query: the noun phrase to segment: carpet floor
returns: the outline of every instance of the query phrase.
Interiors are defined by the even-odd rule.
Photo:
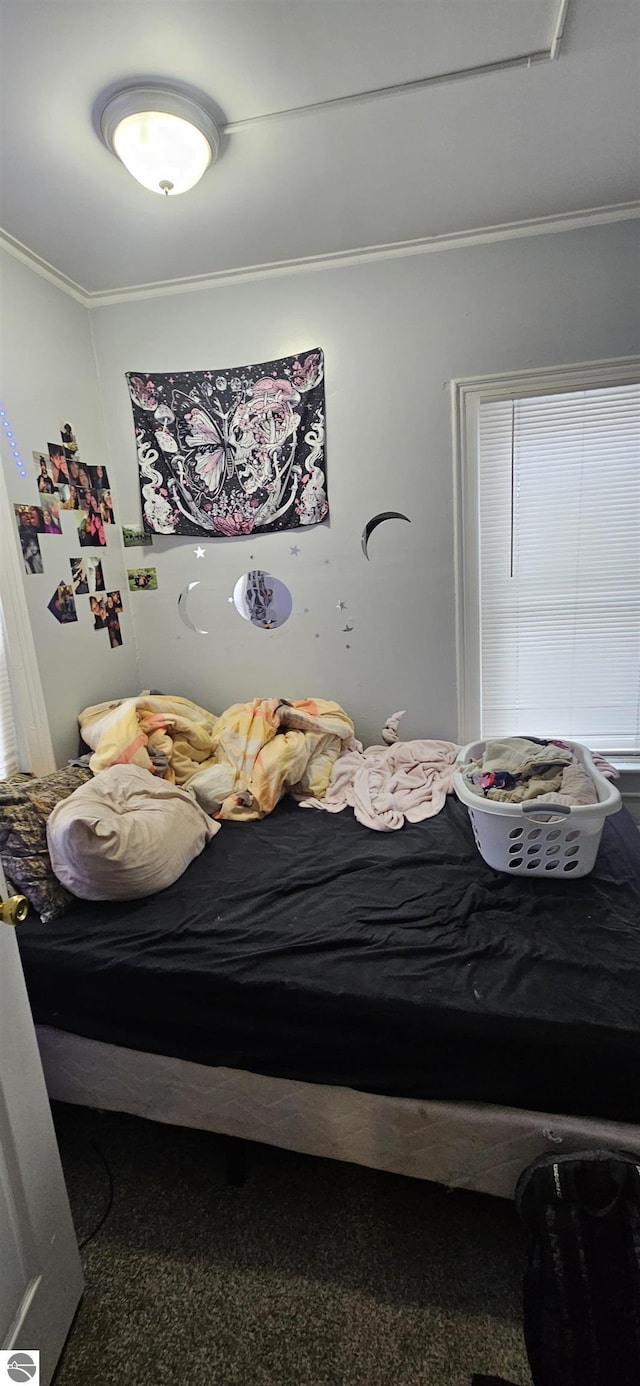
[[[522,1236],[513,1205],[501,1200],[258,1145],[248,1147],[248,1176],[242,1188],[228,1184],[225,1141],[208,1133],[159,1125],[132,1117],[54,1104],[54,1118],[78,1239],[90,1236],[106,1207],[110,1184],[101,1151],[113,1177],[113,1205],[102,1227],[82,1252],[87,1287],[54,1380],[56,1386],[218,1386],[469,1386],[474,1373],[494,1374],[531,1386],[521,1326]]]

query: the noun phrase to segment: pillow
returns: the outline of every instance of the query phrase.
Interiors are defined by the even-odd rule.
[[[120,764],[106,768],[55,808],[47,823],[47,837],[53,870],[62,884],[75,895],[88,900],[130,899],[154,894],[173,884],[221,827],[210,818],[189,793],[132,764]]]
[[[46,820],[54,807],[93,776],[89,770],[81,767],[69,766],[39,778],[21,775],[0,782],[0,861],[11,888],[23,894],[44,922],[49,922],[66,912],[72,898],[53,874],[46,841]]]

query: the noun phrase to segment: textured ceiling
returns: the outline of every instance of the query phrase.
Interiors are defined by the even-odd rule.
[[[294,107],[549,50],[560,0],[234,0],[63,0],[1,0],[0,221],[8,234],[90,293],[441,235],[627,202],[639,196],[640,83],[638,73],[640,10],[636,0],[571,0],[559,58],[336,106],[258,121],[229,131],[220,160],[186,196],[163,200],[139,187],[99,141],[91,117],[101,91],[134,78],[174,80],[198,88],[216,105],[221,123],[230,125]]]

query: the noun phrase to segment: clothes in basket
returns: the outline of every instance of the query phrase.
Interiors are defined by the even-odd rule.
[[[507,738],[488,742],[472,743],[460,752],[453,784],[457,797],[467,806],[477,846],[486,863],[498,870],[524,875],[579,877],[593,870],[605,817],[621,808],[620,794],[596,765],[587,747],[563,741],[544,741],[534,738]]]

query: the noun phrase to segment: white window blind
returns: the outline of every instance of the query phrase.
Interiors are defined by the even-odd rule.
[[[572,738],[609,754],[640,752],[640,383],[480,403],[479,412],[479,484],[481,667],[481,736],[507,734],[551,735]]]
[[[18,769],[18,759],[9,671],[7,642],[1,606],[0,607],[0,780]]]

